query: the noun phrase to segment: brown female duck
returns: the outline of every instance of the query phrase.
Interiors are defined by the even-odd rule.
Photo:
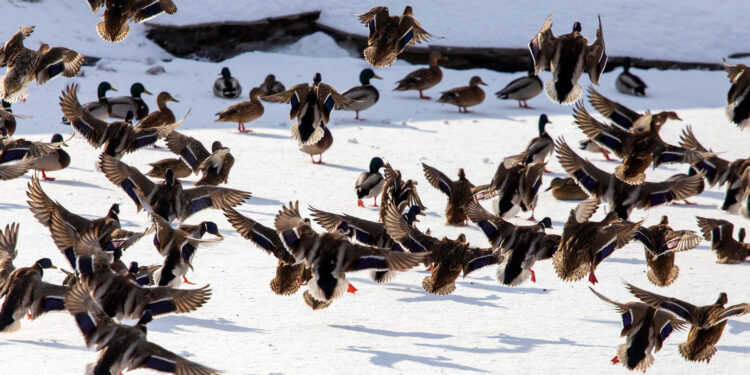
[[[470,80],[468,86],[464,86],[441,92],[441,97],[437,100],[439,102],[452,104],[457,106],[460,113],[469,113],[467,107],[478,105],[484,101],[485,95],[484,91],[478,85],[486,85],[479,76],[473,76]]]
[[[711,249],[717,253],[717,263],[722,263],[735,264],[744,262],[747,256],[750,255],[750,244],[744,243],[745,233],[745,228],[740,228],[738,232],[738,241],[733,238],[734,225],[726,220],[700,217],[696,217],[704,237],[707,241],[711,241]]]
[[[137,23],[144,22],[153,18],[164,12],[168,14],[173,14],[178,10],[172,0],[119,0],[88,0],[92,12],[96,13],[101,7],[105,8],[102,19],[97,25],[97,31],[99,35],[103,40],[111,42],[119,42],[126,38],[130,31],[130,27],[126,22],[129,20]]]
[[[655,285],[662,287],[668,286],[674,282],[679,274],[679,268],[674,262],[676,252],[685,251],[695,248],[701,241],[701,237],[693,231],[687,230],[675,231],[668,224],[668,216],[662,216],[660,223],[649,227],[639,227],[634,236],[634,239],[641,241],[644,246],[646,259],[649,270],[647,274],[648,279]]]
[[[406,46],[427,41],[432,35],[423,29],[418,21],[414,18],[412,6],[406,6],[401,16],[390,16],[388,7],[376,7],[365,13],[358,15],[359,21],[369,27],[368,46],[363,52],[366,61],[376,67],[386,67],[391,65]]]
[[[727,105],[725,110],[727,117],[741,129],[750,128],[750,68],[743,64],[728,65],[724,59],[723,66],[732,84],[727,94]]]
[[[238,122],[238,131],[242,133],[253,132],[245,128],[244,123],[251,122],[261,117],[264,112],[264,108],[262,104],[258,99],[263,93],[261,89],[255,86],[250,92],[250,100],[241,102],[233,105],[215,114],[219,116],[214,122]]]
[[[448,200],[445,213],[446,215],[446,225],[451,225],[462,226],[466,225],[467,217],[464,211],[464,207],[471,201],[474,193],[474,185],[467,179],[463,168],[459,168],[458,173],[459,180],[454,181],[438,170],[422,162],[425,177],[432,186],[441,191],[448,196]]]
[[[572,177],[562,178],[556,177],[552,179],[549,186],[545,191],[551,190],[554,198],[558,200],[583,200],[588,198],[588,194],[580,188],[577,182]]]
[[[439,65],[439,61],[448,60],[438,51],[431,51],[428,60],[429,68],[420,68],[410,73],[399,81],[397,81],[398,86],[393,90],[396,91],[419,90],[419,99],[431,99],[430,97],[423,95],[423,91],[433,87],[439,83],[442,79],[442,71]]]

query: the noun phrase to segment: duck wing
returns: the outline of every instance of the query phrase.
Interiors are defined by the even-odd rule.
[[[600,197],[608,190],[612,175],[598,168],[591,162],[578,156],[561,137],[555,147],[558,154],[558,159],[561,165],[565,170],[578,184],[588,194]]]
[[[265,226],[243,215],[231,208],[225,208],[223,211],[229,222],[238,232],[244,238],[251,241],[257,246],[264,250],[268,253],[285,262],[291,264],[295,263],[295,259],[287,252],[276,230]]]
[[[626,288],[636,297],[648,305],[670,312],[692,324],[698,324],[696,314],[698,307],[682,300],[674,298],[667,297],[641,289],[631,284],[626,283]]]
[[[33,167],[37,160],[38,159],[26,159],[10,164],[0,164],[0,180],[9,180],[17,178],[24,174]]]
[[[168,372],[177,375],[218,375],[222,372],[188,360],[156,344],[149,342],[144,339],[140,339],[132,344],[136,348],[133,357],[133,362],[129,365],[128,370],[134,370],[140,368],[146,368],[162,372]]]
[[[198,172],[200,164],[211,155],[201,142],[194,138],[183,134],[173,130],[166,138],[168,149],[174,153],[181,156],[186,163],[191,166],[191,168],[196,173]]]
[[[592,87],[589,87],[589,102],[600,114],[608,118],[616,124],[621,129],[627,131],[632,128],[633,124],[641,115],[625,106],[617,102],[611,100],[605,97]]]
[[[422,163],[423,168],[425,176],[428,181],[432,186],[441,191],[446,195],[450,197],[454,182],[443,173],[435,168],[428,165],[424,163]]]
[[[91,146],[97,148],[106,142],[107,129],[108,125],[105,121],[100,120],[93,116],[89,111],[82,107],[77,96],[78,84],[73,84],[67,86],[59,100],[59,104],[66,119],[70,122],[72,127],[86,139]]]
[[[40,57],[35,73],[38,85],[42,85],[51,79],[61,74],[65,77],[72,77],[77,74],[84,62],[84,56],[76,51],[61,47],[55,47],[50,49]]]
[[[301,107],[306,103],[310,89],[309,84],[305,83],[296,85],[285,91],[280,93],[268,96],[264,96],[263,99],[272,102],[286,103],[291,104],[290,120],[299,116]]]
[[[704,182],[701,174],[691,176],[687,176],[661,182],[646,182],[642,184],[634,207],[646,209],[677,200],[683,200],[696,195],[702,192],[704,188]]]
[[[602,123],[592,117],[587,111],[583,105],[582,101],[578,101],[575,106],[573,112],[574,122],[584,133],[588,138],[594,141],[602,147],[614,153],[620,158],[624,157],[623,145],[627,143],[631,136],[629,132],[623,130],[615,126],[609,126]]]
[[[734,225],[729,221],[721,219],[714,219],[702,217],[696,217],[697,219],[698,225],[702,232],[705,239],[715,244],[731,240],[734,230]]]
[[[416,227],[409,225],[393,204],[389,204],[386,208],[385,212],[384,223],[387,233],[405,249],[408,249],[411,253],[428,252],[439,245],[440,241],[419,231]]]
[[[405,271],[412,268],[425,261],[430,254],[426,252],[418,253],[412,253],[365,246],[346,242],[345,254],[344,256],[345,262],[342,266],[343,272],[350,272],[368,269],[381,270]]]
[[[545,69],[552,58],[557,47],[558,40],[554,35],[551,30],[552,23],[550,14],[539,31],[531,40],[528,45],[534,63],[535,71],[535,75],[539,75]]]
[[[128,165],[115,158],[105,154],[101,154],[99,165],[101,170],[112,183],[121,187],[134,202],[139,210],[142,208],[140,201],[134,188],[138,187],[146,196],[150,193],[156,185],[150,179],[145,176],[135,168]]]
[[[222,209],[235,207],[252,196],[250,192],[220,187],[203,186],[195,188],[183,190],[180,197],[183,212],[180,215],[182,220],[197,212],[207,208]]]
[[[598,81],[604,70],[607,61],[607,57],[605,49],[605,45],[603,36],[600,15],[599,18],[599,26],[596,32],[596,41],[591,45],[586,47],[586,53],[584,59],[586,67],[586,71],[588,72],[591,82],[595,85],[599,85]]]

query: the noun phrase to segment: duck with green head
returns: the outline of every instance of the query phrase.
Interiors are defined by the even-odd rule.
[[[544,162],[554,150],[554,142],[553,140],[546,131],[546,125],[552,123],[548,118],[546,114],[541,114],[538,121],[538,127],[539,135],[531,140],[524,151],[525,157],[525,163],[530,164],[536,162]],[[545,172],[550,172],[545,170]]]
[[[359,79],[362,85],[354,87],[342,93],[343,96],[354,100],[356,101],[345,106],[341,109],[356,112],[355,119],[362,121],[366,120],[359,117],[359,112],[367,109],[373,106],[379,99],[379,93],[377,89],[369,83],[371,79],[383,79],[379,76],[371,69],[368,68],[361,71]]]
[[[116,92],[119,91],[115,88],[107,81],[103,81],[99,83],[97,90],[97,101],[90,102],[83,105],[83,107],[89,111],[92,115],[98,119],[105,120],[110,117],[111,109],[111,105],[110,99],[106,96],[108,91],[112,91]]]
[[[637,96],[645,96],[645,90],[648,86],[641,78],[629,72],[631,65],[631,59],[627,57],[623,59],[623,70],[618,76],[616,80],[616,87],[619,92],[626,94]]]
[[[231,76],[231,73],[228,67],[223,67],[220,74],[220,77],[216,79],[213,88],[213,92],[215,96],[223,98],[237,98],[241,95],[242,91],[241,85],[237,79]]]
[[[61,134],[54,134],[49,144],[56,146],[56,150],[36,159],[32,165],[32,169],[41,171],[43,179],[47,181],[54,181],[55,178],[47,176],[45,172],[58,171],[66,168],[69,166],[71,159],[69,154],[59,146],[68,146]]]
[[[149,113],[149,108],[141,96],[142,94],[153,95],[152,93],[145,88],[143,84],[137,82],[132,84],[130,90],[131,96],[122,96],[109,99],[110,106],[109,117],[121,119],[125,119],[128,112],[132,112],[136,121],[138,121],[146,117]]]
[[[381,194],[385,180],[383,175],[378,171],[386,165],[380,157],[373,157],[370,162],[369,171],[361,173],[358,177],[355,183],[355,188],[358,200],[358,206],[364,207],[362,200],[364,198],[374,198],[373,207],[377,207],[377,196]]]

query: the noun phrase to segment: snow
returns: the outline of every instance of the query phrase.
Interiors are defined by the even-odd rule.
[[[79,82],[81,100],[94,100],[98,82],[107,80],[122,93],[137,79],[153,92],[170,91],[181,103],[169,103],[179,118],[190,108],[192,112],[179,130],[208,144],[219,139],[238,159],[227,186],[252,191],[253,197],[238,211],[270,227],[281,205],[293,199],[320,209],[376,220],[377,210],[357,207],[352,184],[374,156],[380,156],[418,183],[419,193],[428,211],[417,226],[453,238],[464,232],[472,245],[489,245],[478,227],[444,227],[445,197],[422,177],[421,162],[428,163],[452,177],[461,166],[474,184],[488,183],[502,158],[520,151],[537,132],[537,117],[544,112],[550,116],[549,134],[563,136],[573,146],[584,136],[572,123],[571,108],[554,104],[542,95],[528,101],[533,110],[519,109],[514,101],[499,101],[492,94],[519,75],[482,70],[444,71],[443,82],[424,93],[434,100],[418,100],[416,92],[391,92],[397,81],[416,67],[401,61],[375,72],[385,80],[372,82],[382,93],[379,103],[361,114],[370,121],[353,121],[353,112],[333,112],[330,128],[336,141],[323,156],[326,165],[314,166],[289,137],[288,106],[266,103],[264,117],[245,126],[255,134],[237,134],[236,125],[213,122],[215,113],[237,101],[214,98],[210,89],[222,66],[228,66],[247,91],[271,72],[287,86],[311,81],[315,71],[341,92],[357,84],[364,60],[349,56],[321,36],[310,36],[316,48],[300,43],[279,53],[249,52],[218,64],[180,59],[158,62],[167,72],[153,77],[144,73],[150,66],[131,52],[143,50],[145,55],[160,59],[165,55],[135,32],[120,45],[99,44],[92,20],[65,27],[51,22],[37,22],[36,41],[62,41],[106,59],[102,62],[116,73],[85,66],[83,76],[32,86],[28,101],[13,106],[15,112],[35,116],[19,122],[17,136],[46,141],[57,131],[68,136],[72,129],[61,124],[57,97],[66,84]],[[214,295],[204,307],[190,314],[159,317],[149,324],[149,339],[189,359],[233,374],[278,373],[561,373],[627,373],[609,362],[620,343],[620,316],[588,291],[588,282],[565,283],[558,279],[549,260],[536,263],[537,282],[514,288],[502,287],[495,278],[496,267],[487,267],[460,281],[454,294],[436,297],[421,290],[421,279],[428,274],[420,267],[400,275],[391,283],[377,286],[364,271],[348,277],[360,292],[340,297],[328,309],[314,312],[302,301],[301,291],[290,297],[277,296],[268,288],[277,261],[240,237],[218,211],[206,210],[188,220],[190,224],[213,219],[226,239],[218,246],[198,250],[189,279],[200,286],[210,283]],[[671,122],[661,131],[664,139],[676,144],[682,127],[691,123],[697,138],[729,160],[747,156],[747,136],[726,119],[723,108],[729,83],[724,72],[634,70],[649,84],[648,98],[624,97],[614,89],[615,72],[603,74],[598,91],[636,110],[676,110],[684,122]],[[728,292],[730,304],[747,302],[748,265],[719,265],[705,241],[697,249],[676,255],[681,275],[672,286],[660,289],[648,283],[642,245],[633,242],[606,259],[597,269],[597,291],[623,303],[634,300],[623,287],[622,281],[699,304],[712,304],[720,291]],[[96,360],[97,353],[86,349],[73,319],[67,313],[51,313],[34,321],[23,321],[21,330],[2,338],[3,373],[82,373],[86,363]],[[126,230],[142,230],[150,223],[123,192],[93,168],[100,150],[93,150],[79,135],[70,141],[71,167],[51,174],[59,180],[41,184],[46,193],[72,211],[92,218],[104,215],[112,203],[121,203],[121,220]],[[689,363],[680,358],[676,347],[688,334],[676,331],[666,342],[649,372],[656,374],[693,373],[732,373],[750,366],[750,322],[733,318],[728,325],[710,365]],[[0,223],[20,222],[18,266],[25,266],[46,255],[58,265],[66,265],[46,230],[30,214],[25,193],[30,176],[1,182]],[[748,219],[718,211],[725,188],[710,188],[694,199],[698,206],[664,206],[648,211],[635,210],[631,217],[652,226],[666,213],[673,228],[698,230],[695,215],[726,219],[745,227]],[[465,84],[475,74],[488,83],[486,100],[469,114],[459,114],[454,106],[435,103],[440,91]],[[552,216],[554,233],[559,233],[573,203],[555,201],[547,191],[541,193],[536,217]],[[83,2],[63,1],[31,5],[14,0],[11,16],[30,24],[35,16],[23,19],[30,10],[49,7],[48,18],[67,6],[80,5],[79,14],[89,13]],[[126,252],[123,260],[149,264],[162,262],[147,238]],[[554,3],[542,3],[525,18],[534,33],[550,9],[559,16],[557,25],[571,23]],[[169,151],[148,149],[122,158],[145,172],[149,162],[173,156]],[[260,17],[282,11],[267,3],[257,5],[257,13],[226,2],[223,15]],[[679,164],[647,171],[648,180],[659,181],[688,168]],[[698,23],[721,20],[714,28],[731,27],[729,20],[715,15],[728,4],[716,3]],[[178,14],[202,22],[195,10],[201,2],[181,2]],[[715,61],[722,55],[684,36],[679,39]],[[554,157],[542,184],[564,173]],[[609,172],[616,166],[595,154],[582,154]],[[723,44],[732,36],[715,33],[700,38]],[[614,20],[605,19],[605,35],[617,36]],[[64,274],[47,270],[45,280],[59,283]],[[16,26],[1,23],[0,36],[12,33]],[[581,20],[587,33],[596,10]],[[498,12],[509,14],[512,3],[500,5]],[[418,18],[427,5],[414,3]],[[330,11],[348,13],[349,4]],[[501,37],[500,27],[493,25],[493,37]],[[475,15],[483,2],[472,2]],[[514,222],[527,225],[522,213]],[[654,13],[668,6],[654,3]],[[154,109],[154,97],[145,97]]]

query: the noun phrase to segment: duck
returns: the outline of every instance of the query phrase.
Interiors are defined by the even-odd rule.
[[[701,217],[696,217],[699,226],[705,239],[711,242],[711,249],[717,253],[717,263],[736,264],[744,262],[746,258],[750,255],[750,244],[744,242],[745,234],[745,228],[740,228],[738,232],[738,241],[732,237],[734,230],[734,226],[731,222],[721,219],[716,219]]]
[[[674,263],[675,253],[692,249],[696,247],[701,241],[701,237],[691,230],[685,230],[675,231],[669,225],[668,217],[664,214],[660,220],[659,224],[648,227],[640,227],[635,233],[634,238],[642,242],[644,246],[646,259],[649,270],[647,274],[649,281],[658,286],[663,287],[671,285],[677,278],[679,274],[679,267]]]
[[[708,158],[692,163],[691,166],[692,173],[703,172],[707,183],[711,186],[720,186],[728,181],[730,172],[730,162],[715,155]],[[692,130],[692,128],[689,124],[681,133],[679,145],[683,148],[705,152],[712,152],[712,150],[705,148],[697,139]],[[742,159],[743,161],[748,159]]]
[[[0,99],[12,103],[26,99],[29,94],[28,84],[34,81],[40,86],[60,75],[71,78],[77,74],[84,62],[84,56],[78,52],[62,47],[51,48],[48,44],[41,44],[37,52],[24,47],[23,41],[34,31],[34,26],[20,26],[17,33],[0,48],[0,67],[7,66],[6,74],[0,77]]]
[[[462,226],[466,225],[467,217],[463,207],[472,200],[475,186],[467,179],[463,168],[459,168],[458,173],[458,180],[452,180],[439,170],[424,163],[422,163],[423,170],[426,178],[433,187],[443,192],[448,198],[448,200],[445,212],[446,218],[446,225]]]
[[[182,160],[192,169],[195,174],[202,173],[201,179],[195,183],[198,186],[207,185],[214,186],[228,182],[228,176],[234,164],[235,160],[229,148],[224,147],[220,141],[213,141],[210,154],[201,142],[194,138],[183,134],[173,130],[166,138],[169,150],[176,154],[181,156]],[[163,174],[157,178],[163,178]]]
[[[359,117],[359,112],[367,109],[376,104],[379,98],[379,92],[374,86],[370,84],[370,79],[381,79],[383,78],[374,73],[372,69],[367,68],[361,71],[359,78],[361,86],[356,86],[344,91],[341,95],[355,101],[352,104],[346,105],[341,110],[352,111],[356,111],[355,120],[366,121],[366,120]]]
[[[313,271],[313,276],[308,285],[309,296],[320,302],[331,302],[342,295],[346,291],[355,292],[357,288],[350,288],[345,273],[369,269],[401,271],[410,269],[424,261],[428,253],[417,254],[359,245],[351,242],[341,233],[328,233],[318,234],[311,228],[309,220],[302,219],[299,212],[298,203],[290,203],[281,208],[274,221],[274,226],[288,252],[294,257],[297,263],[305,262]]]
[[[742,130],[750,126],[750,68],[743,64],[728,65],[724,59],[723,67],[727,74],[729,79],[732,84],[727,94],[727,104],[725,111],[728,118]]]
[[[6,225],[4,230],[0,230],[0,291],[4,290],[4,286],[10,275],[15,269],[13,262],[18,253],[16,248],[17,244],[19,227],[18,223],[5,224]]]
[[[575,124],[585,133],[588,138],[622,158],[622,162],[615,170],[615,176],[622,181],[631,185],[642,185],[646,177],[645,170],[653,163],[654,168],[665,163],[693,163],[715,155],[714,153],[692,150],[668,144],[661,139],[659,132],[665,121],[658,115],[648,115],[641,117],[630,131],[624,131],[613,125],[606,125],[593,118],[586,110],[582,103],[578,102],[575,107],[573,113]],[[680,119],[672,112],[667,114],[667,118]],[[641,122],[647,124],[642,127]]]
[[[167,169],[172,169],[174,174],[175,178],[182,179],[186,178],[193,174],[193,171],[190,166],[185,163],[181,158],[167,158],[148,164],[152,168],[144,175],[155,178],[164,178]]]
[[[556,144],[555,150],[561,166],[578,184],[584,192],[599,199],[603,199],[609,203],[610,211],[616,212],[618,217],[626,221],[634,208],[647,209],[678,200],[684,200],[701,193],[705,186],[702,175],[684,176],[667,181],[655,182],[648,181],[640,185],[631,185],[623,182],[615,176],[600,169],[588,160],[582,158],[573,151],[563,138],[559,138]]]
[[[4,143],[0,148],[0,163],[5,163],[25,158],[29,158],[33,159],[30,169],[39,170],[42,174],[42,178],[46,181],[54,181],[55,178],[47,176],[45,172],[62,170],[68,167],[71,160],[70,155],[60,147],[68,145],[61,134],[54,133],[49,143],[29,141],[21,138],[11,141],[4,141],[0,140],[0,143]]]
[[[384,161],[379,157],[373,157],[370,161],[368,172],[362,172],[357,178],[355,182],[355,191],[358,199],[357,204],[360,208],[365,206],[361,199],[368,198],[374,198],[373,207],[377,207],[377,198],[382,192],[385,181],[385,177],[379,172],[385,165]]]
[[[32,169],[40,171],[44,181],[55,181],[55,178],[47,176],[46,172],[58,171],[66,168],[70,165],[71,159],[70,155],[60,147],[57,147],[55,151],[44,155],[34,159]],[[52,144],[58,144],[67,147],[67,144],[61,134],[54,134],[50,142]]]
[[[16,118],[25,119],[31,117],[27,116],[18,114],[14,114],[11,108],[11,103],[4,100],[0,100],[2,103],[2,107],[0,110],[0,139],[7,137],[11,137],[14,135],[17,128],[17,123]]]
[[[139,212],[143,207],[143,201],[136,195],[139,189],[145,198],[145,203],[149,205],[154,212],[170,222],[176,220],[183,221],[195,213],[207,208],[221,209],[227,207],[234,207],[251,197],[251,193],[239,190],[220,187],[204,186],[188,189],[183,189],[180,181],[175,178],[172,169],[167,169],[164,182],[155,183],[142,174],[135,168],[124,163],[106,154],[102,154],[99,159],[99,168],[112,183],[122,188],[135,204]]]
[[[417,191],[417,181],[411,179],[404,181],[399,170],[394,170],[390,163],[386,163],[384,167],[384,174],[385,180],[381,195],[381,203],[378,214],[380,222],[383,222],[385,215],[385,208],[390,202],[402,213],[406,210],[415,205],[419,207],[421,212],[425,212],[426,208],[422,203]]]
[[[421,68],[411,72],[398,82],[397,80],[397,86],[394,91],[418,90],[420,99],[430,100],[431,98],[423,94],[423,91],[431,88],[441,82],[443,74],[438,62],[449,60],[441,54],[441,52],[435,50],[430,52],[428,59],[428,68]]]
[[[254,220],[243,215],[231,208],[225,208],[223,212],[228,221],[237,231],[242,237],[250,241],[255,245],[269,254],[275,256],[278,260],[275,276],[270,283],[270,288],[276,295],[291,295],[296,293],[302,285],[306,284],[312,277],[311,269],[305,267],[304,263],[297,263],[296,259],[287,250],[275,229],[267,227]]]
[[[140,121],[150,113],[149,108],[141,96],[142,94],[153,95],[141,83],[136,82],[131,85],[130,91],[131,95],[107,98],[105,97],[106,91],[112,89],[108,82],[101,82],[98,88],[99,101],[83,104],[83,108],[87,109],[93,116],[100,120],[105,121],[110,118],[126,119],[128,112],[132,112],[134,120]],[[106,102],[101,102],[103,97]]]
[[[54,215],[59,215],[65,226],[71,228],[79,236],[92,231],[96,231],[99,247],[109,252],[126,249],[134,244],[147,233],[123,230],[119,221],[120,207],[117,203],[111,205],[105,216],[92,219],[85,218],[68,210],[61,203],[54,201],[45,193],[36,177],[32,177],[27,186],[27,193],[29,209],[40,224],[52,230],[52,219]],[[77,269],[74,252],[70,247],[56,243],[60,250],[73,268]]]
[[[580,34],[582,29],[580,22],[575,22],[571,33],[555,36],[551,30],[552,23],[550,14],[540,30],[532,39],[528,45],[534,65],[535,74],[539,75],[549,64],[554,79],[545,82],[545,92],[548,98],[554,103],[569,105],[577,101],[582,93],[582,88],[578,81],[583,72],[587,72],[592,83],[598,86],[600,77],[604,70],[607,62],[604,39],[602,31],[601,18],[599,17],[599,26],[596,32],[596,39],[592,45],[588,46],[588,40]]]
[[[538,162],[545,162],[554,149],[554,142],[551,136],[546,131],[546,125],[552,123],[548,118],[546,114],[541,114],[538,121],[538,127],[539,135],[531,140],[526,147],[523,153],[526,156],[525,163],[530,164]]]
[[[0,309],[0,333],[10,333],[21,329],[20,319],[25,315],[32,320],[37,318],[47,312],[65,310],[63,298],[68,288],[63,286],[53,284],[42,281],[44,269],[56,269],[49,258],[42,258],[38,260],[31,266],[14,269],[12,259],[6,259],[7,261],[2,264],[4,268],[0,270],[0,274],[7,274],[3,287],[0,291],[0,298],[5,297]]]
[[[241,102],[233,105],[215,114],[215,115],[219,116],[214,122],[238,122],[238,131],[242,133],[253,132],[245,128],[244,123],[253,121],[261,117],[264,112],[264,108],[262,104],[258,99],[259,96],[263,94],[262,89],[255,87],[250,92],[250,100]]]
[[[632,63],[630,57],[625,57],[623,60],[623,71],[618,76],[615,83],[616,90],[624,94],[639,96],[646,96],[645,90],[648,86],[641,78],[629,72]]]
[[[550,185],[545,191],[551,191],[553,197],[558,200],[583,200],[588,198],[588,194],[579,187],[576,181],[571,177],[564,178],[556,177],[551,180]]]
[[[102,19],[97,25],[97,32],[101,39],[109,42],[116,43],[125,39],[129,35],[130,27],[126,22],[130,21],[138,23],[144,22],[153,18],[164,12],[168,14],[173,14],[177,11],[177,7],[172,0],[161,0],[150,2],[146,2],[134,0],[116,1],[106,0],[94,0],[88,2],[93,13],[97,13],[100,7],[104,7]]]
[[[148,341],[146,324],[153,319],[153,310],[145,310],[134,326],[129,326],[118,323],[107,315],[102,307],[91,296],[91,292],[84,284],[77,284],[65,297],[65,303],[69,312],[74,318],[88,348],[94,347],[101,352],[96,362],[86,364],[86,372],[91,373],[119,373],[126,369],[133,370],[141,368],[178,373],[191,374],[217,375],[221,372],[186,359],[154,343]]]
[[[592,293],[613,307],[621,315],[623,326],[620,336],[626,336],[626,343],[618,346],[617,354],[610,360],[614,364],[620,363],[629,370],[645,372],[654,362],[653,354],[660,351],[665,340],[676,330],[682,330],[686,328],[687,323],[675,317],[669,313],[650,306],[646,303],[638,302],[621,303],[610,299],[589,287]]]
[[[594,272],[599,264],[616,250],[628,244],[633,238],[641,222],[635,223],[619,220],[616,212],[610,212],[600,221],[590,221],[591,216],[597,211],[600,202],[598,198],[592,197],[578,204],[570,213],[564,226],[559,248],[553,256],[553,262],[556,273],[563,281],[577,281],[581,279],[588,273],[590,282],[595,285],[598,281]]]
[[[532,109],[528,105],[527,101],[537,96],[542,90],[544,86],[542,80],[536,75],[533,65],[529,68],[527,76],[517,78],[508,83],[503,89],[495,93],[498,98],[504,100],[508,99],[517,100],[520,108]]]
[[[125,154],[134,152],[151,145],[155,144],[158,139],[172,132],[182,121],[174,121],[148,127],[132,127],[132,121],[135,115],[130,111],[123,121],[106,122],[97,118],[81,105],[77,97],[78,85],[74,84],[66,87],[61,96],[59,102],[61,110],[75,131],[83,136],[92,147],[97,148],[104,146],[104,153],[117,159],[122,158]]]
[[[732,213],[739,213],[743,211],[742,204],[742,200],[744,200],[749,180],[748,179],[748,170],[750,166],[750,159],[737,159],[729,164],[729,172],[727,176],[727,188],[724,201],[720,209]]]
[[[388,7],[378,6],[365,13],[357,15],[360,22],[369,28],[368,45],[363,52],[365,60],[374,67],[387,67],[392,65],[405,47],[428,41],[433,36],[423,29],[420,24],[414,17],[412,6],[406,6],[401,16],[390,16]]]
[[[211,221],[204,221],[200,223],[191,225],[185,224],[178,225],[177,229],[184,231],[194,238],[201,239],[206,233],[211,234],[219,238],[223,238],[223,235],[219,232],[218,227],[216,223]]]
[[[312,207],[308,207],[314,220],[325,229],[328,233],[340,233],[349,238],[350,240],[364,245],[396,251],[405,251],[402,247],[389,236],[383,223],[375,222],[344,214],[340,215],[316,209]],[[370,276],[372,280],[378,283],[386,283],[394,279],[398,272],[390,271],[370,271]],[[411,225],[416,221],[416,217],[421,211],[418,206],[412,206],[407,214],[402,215],[408,224]]]
[[[221,78],[217,78],[214,83],[213,88],[213,92],[215,96],[223,98],[237,98],[241,95],[242,91],[241,85],[238,80],[234,77],[232,77],[231,73],[228,67],[223,67],[220,74]]]
[[[560,239],[559,235],[545,234],[545,229],[551,228],[551,219],[547,217],[532,226],[516,226],[487,211],[477,201],[471,201],[466,207],[467,216],[482,229],[495,250],[502,252],[504,258],[500,263],[497,273],[498,281],[505,286],[517,286],[530,279],[532,282],[536,282],[535,273],[532,268],[536,261],[550,259],[557,250]],[[475,265],[472,270],[480,268]],[[464,277],[468,274],[465,269]]]
[[[441,92],[441,96],[437,102],[448,103],[458,106],[459,113],[469,113],[467,107],[474,106],[480,104],[484,101],[485,95],[484,91],[478,85],[486,85],[479,76],[474,76],[469,80],[469,85],[452,89],[447,91]]]
[[[531,210],[533,214],[527,220],[536,221],[534,215],[539,189],[542,183],[542,178],[546,163],[542,162],[527,164],[514,156],[507,158],[499,165],[493,178],[489,184],[476,187],[474,191],[474,200],[485,200],[498,196],[496,211],[498,215],[504,218],[514,217],[520,210],[525,212]]]
[[[746,303],[724,307],[728,301],[727,293],[721,292],[714,304],[701,306],[697,306],[676,298],[665,297],[642,289],[626,282],[627,289],[636,297],[648,305],[673,314],[691,324],[687,340],[679,345],[679,351],[682,357],[688,361],[699,362],[704,361],[708,363],[717,351],[716,345],[720,339],[729,318],[740,316],[750,312],[750,304]]]
[[[291,103],[290,120],[298,119],[292,127],[292,137],[302,145],[313,145],[322,139],[325,135],[326,126],[330,118],[331,110],[340,109],[347,105],[351,105],[354,101],[341,95],[332,87],[322,82],[321,73],[315,73],[312,86],[306,83],[296,85],[284,92],[265,97],[270,102]],[[332,144],[332,136],[330,139]]]
[[[299,145],[299,150],[310,155],[313,164],[325,164],[322,160],[322,154],[326,151],[332,146],[333,140],[332,134],[326,126],[323,130],[323,137],[319,140],[313,144],[303,144]],[[316,162],[313,157],[315,155],[319,155],[319,158]]]
[[[265,96],[275,95],[286,91],[285,86],[281,82],[277,81],[274,74],[268,74],[265,78],[263,83],[259,86],[263,93],[261,99],[265,100]]]
[[[471,271],[470,264],[479,264],[478,258],[483,258],[493,265],[502,261],[502,256],[490,248],[482,248],[472,247],[466,240],[465,234],[461,234],[454,240],[445,237],[438,239],[422,232],[414,226],[408,224],[394,204],[388,203],[384,223],[387,232],[402,248],[410,251],[411,255],[421,255],[427,258],[432,265],[431,274],[423,279],[422,286],[424,290],[431,294],[440,295],[452,294],[456,288],[455,281],[464,269]]]
[[[174,114],[167,106],[166,102],[174,102],[179,103],[179,101],[175,99],[167,92],[160,92],[157,97],[157,104],[158,110],[149,114],[136,124],[134,128],[139,128],[145,130],[157,128],[161,128],[165,126],[170,126],[175,128],[181,124],[190,112],[190,110],[178,121],[176,121]],[[154,145],[155,149],[159,147]],[[164,138],[161,136],[157,138]]]
[[[634,124],[639,123],[641,128],[645,128],[651,123],[641,120],[647,115],[651,115],[651,121],[660,126],[664,124],[668,119],[681,121],[677,113],[673,111],[662,111],[655,114],[651,114],[650,112],[642,113],[637,112],[623,105],[604,96],[592,87],[589,87],[588,99],[591,105],[603,116],[610,120],[613,125],[625,131],[630,131],[634,126]]]

